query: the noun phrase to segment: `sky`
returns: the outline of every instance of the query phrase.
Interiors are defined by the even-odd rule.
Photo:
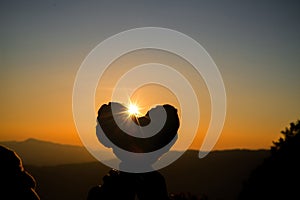
[[[201,44],[211,56],[218,67],[223,79],[227,96],[227,115],[222,133],[214,149],[224,149],[243,148],[254,149],[269,148],[273,141],[280,137],[280,132],[291,122],[300,118],[300,65],[300,23],[300,3],[296,1],[202,1],[108,1],[30,1],[1,1],[0,6],[0,101],[0,140],[22,140],[33,138],[67,144],[82,145],[76,129],[72,112],[72,92],[76,74],[82,62],[92,49],[108,37],[129,29],[141,27],[163,27],[179,31],[191,37]],[[156,51],[132,52],[125,58],[120,58],[114,63],[103,82],[109,87],[110,81],[117,80],[121,72],[140,60],[151,60],[165,57],[160,61],[175,66],[184,73],[193,74],[184,62],[167,53]],[[175,95],[167,89],[156,85],[148,85],[136,92],[134,98],[139,97],[145,113],[154,104],[171,103],[177,105]],[[199,149],[209,123],[209,95],[199,77],[192,77],[191,80],[195,85],[197,96],[201,104],[201,119],[197,136],[190,148]],[[95,99],[95,108],[109,101],[109,92],[103,92],[104,88],[99,85]],[[159,97],[154,94],[164,94]]]

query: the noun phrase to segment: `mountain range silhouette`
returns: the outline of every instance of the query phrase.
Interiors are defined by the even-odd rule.
[[[37,191],[41,198],[45,200],[52,199],[60,200],[71,199],[73,200],[86,199],[88,191],[91,187],[100,183],[102,178],[110,168],[95,160],[83,147],[79,146],[65,145],[33,139],[29,139],[21,142],[11,141],[0,141],[0,143],[15,150],[22,158],[24,164],[28,170],[35,178],[37,182]],[[198,159],[198,151],[190,150],[186,151],[182,156],[168,167],[159,170],[164,176],[167,182],[168,191],[172,193],[187,192],[194,194],[205,195],[212,199],[236,199],[242,187],[243,183],[248,177],[251,171],[264,161],[262,160],[270,155],[270,150],[258,150],[234,149],[232,150],[212,151],[204,159]]]

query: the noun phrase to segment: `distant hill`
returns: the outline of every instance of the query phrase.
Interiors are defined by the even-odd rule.
[[[219,199],[226,200],[234,200],[240,191],[243,183],[248,177],[251,171],[262,162],[264,158],[268,156],[270,152],[267,150],[237,150],[215,151],[212,152],[206,157],[200,160],[197,156],[199,152],[190,150],[184,153],[182,157],[166,168],[160,170],[166,180],[168,191],[173,193],[184,192],[189,192],[193,194],[207,195],[209,200]],[[27,169],[36,179],[38,183],[38,191],[42,200],[67,200],[65,199],[80,200],[85,199],[90,188],[102,182],[102,178],[110,169],[99,162],[93,162],[91,163],[75,164],[55,166],[43,167],[28,166]]]
[[[170,192],[190,192],[196,194],[203,194],[207,195],[209,200],[214,199],[231,200],[236,199],[238,194],[242,188],[242,184],[248,177],[251,171],[264,161],[263,160],[270,155],[270,150],[225,150],[223,151],[212,151],[204,159],[198,159],[198,151],[188,151],[181,157],[171,165],[161,170],[166,179],[168,184],[168,188]]]
[[[0,141],[0,144],[4,145],[12,149],[17,152],[17,153],[21,158],[24,164],[26,165],[49,166],[65,164],[91,162],[96,161],[84,147],[79,146],[56,144],[58,143],[47,142],[35,139],[30,139],[23,141],[19,142],[13,141]]]

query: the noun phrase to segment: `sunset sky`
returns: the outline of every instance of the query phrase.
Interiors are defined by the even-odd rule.
[[[227,115],[223,131],[214,149],[248,148],[253,149],[267,148],[280,136],[280,132],[291,122],[300,119],[300,11],[300,3],[296,1],[250,1],[244,2],[234,1],[96,1],[30,1],[0,1],[0,65],[1,69],[0,78],[0,111],[0,140],[22,140],[33,138],[67,144],[82,145],[74,123],[72,112],[72,92],[76,74],[82,62],[92,49],[102,41],[113,35],[126,30],[139,27],[163,27],[179,31],[193,38],[203,46],[213,59],[218,67],[223,78],[227,95]],[[95,99],[95,114],[99,106],[109,101],[111,88],[114,82],[128,69],[134,65],[153,60],[168,64],[191,77],[191,81],[196,87],[201,110],[199,134],[190,148],[199,149],[210,119],[209,96],[201,77],[194,76],[187,63],[170,53],[152,50],[139,52],[133,52],[115,61],[98,87]],[[137,99],[146,112],[154,104],[170,103],[178,106],[176,98],[168,89],[155,85],[147,85],[134,94],[133,99]]]

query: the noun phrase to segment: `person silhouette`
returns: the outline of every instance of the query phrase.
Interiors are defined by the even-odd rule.
[[[103,184],[90,189],[88,196],[88,200],[105,199],[119,199],[132,200],[137,197],[140,200],[151,200],[149,199],[164,200],[169,199],[165,180],[162,174],[152,168],[152,165],[165,153],[170,150],[171,146],[177,141],[177,133],[179,126],[179,118],[176,110],[173,106],[166,104],[162,106],[158,106],[148,111],[146,115],[142,117],[138,117],[134,115],[128,117],[127,108],[121,104],[114,102],[109,102],[111,103],[102,105],[98,111],[96,133],[99,141],[107,148],[111,148],[116,156],[121,162],[119,166],[120,171],[112,168],[107,175],[103,177]],[[153,125],[159,127],[161,119],[160,117],[164,111],[167,116],[159,131],[153,136]],[[147,172],[137,173],[126,172],[129,168],[132,169],[132,167],[142,168]],[[118,125],[118,119],[119,123],[126,124],[126,127],[130,134],[121,129]],[[138,127],[147,127],[151,127],[142,131]],[[141,134],[151,137],[136,137]],[[147,154],[155,151],[159,153],[150,154]]]
[[[0,145],[0,200],[15,200],[19,199],[26,200],[38,200],[40,199],[38,195],[35,190],[36,184],[35,179],[24,169],[21,158],[12,150],[7,147]]]

